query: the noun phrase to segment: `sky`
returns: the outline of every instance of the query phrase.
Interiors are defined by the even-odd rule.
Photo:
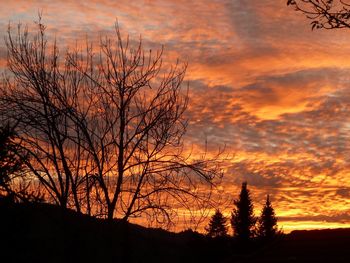
[[[6,68],[6,50],[4,46],[4,39],[9,21],[13,26],[20,22],[32,24],[37,18],[38,11],[42,12],[49,34],[55,35],[61,46],[69,46],[85,38],[94,39],[103,34],[111,32],[117,18],[122,32],[137,40],[141,34],[145,48],[156,50],[164,46],[164,59],[168,62],[188,63],[186,78],[190,88],[190,100],[187,115],[189,121],[186,142],[201,149],[207,140],[209,151],[214,152],[223,147],[232,158],[225,168],[225,174],[222,184],[216,191],[230,200],[237,198],[241,181],[247,181],[258,213],[268,193],[279,219],[279,224],[284,230],[339,227],[350,227],[350,30],[321,30],[311,31],[310,22],[301,14],[286,6],[286,0],[207,0],[195,1],[175,0],[171,1],[135,0],[48,1],[42,0],[10,1],[0,0],[0,68]],[[227,216],[233,207],[232,202],[222,207]]]

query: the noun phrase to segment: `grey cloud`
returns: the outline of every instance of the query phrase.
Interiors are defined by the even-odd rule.
[[[345,198],[349,198],[350,196],[350,188],[338,188],[340,189],[336,190],[336,194],[340,196],[341,197]]]

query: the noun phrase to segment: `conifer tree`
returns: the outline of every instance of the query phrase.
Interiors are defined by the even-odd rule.
[[[261,238],[266,239],[270,239],[274,237],[276,235],[277,231],[277,219],[275,215],[275,213],[270,201],[269,195],[267,195],[266,202],[262,210],[261,215],[259,219],[258,226],[258,236]]]
[[[13,130],[7,125],[3,127],[0,127],[0,194],[7,193],[11,190],[9,185],[10,181],[16,177],[15,173],[19,171],[22,167],[22,163],[14,152],[19,150],[17,149],[12,142]]]
[[[208,226],[206,229],[207,233],[208,236],[216,238],[217,237],[222,237],[227,236],[228,227],[227,226],[226,222],[227,220],[220,211],[218,208],[213,216],[212,216]]]
[[[234,205],[236,206],[233,210],[231,217],[231,225],[234,233],[234,237],[247,241],[254,236],[254,229],[256,222],[256,217],[254,216],[253,205],[250,195],[250,193],[247,187],[247,182],[243,182],[240,194],[239,199],[234,201]]]

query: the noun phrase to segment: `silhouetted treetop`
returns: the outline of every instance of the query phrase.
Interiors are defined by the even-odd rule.
[[[227,220],[220,211],[218,208],[215,213],[211,218],[209,224],[206,229],[207,233],[208,236],[216,238],[217,237],[222,237],[227,236],[228,227],[227,226]]]
[[[261,213],[260,217],[258,221],[258,228],[257,232],[258,236],[265,239],[269,239],[273,238],[276,234],[278,230],[277,225],[277,219],[275,215],[275,212],[271,204],[270,199],[268,194],[266,200],[266,201]]]
[[[243,240],[248,240],[254,236],[254,227],[257,219],[254,215],[254,209],[250,194],[250,192],[247,187],[247,182],[243,182],[242,185],[240,194],[238,199],[234,201],[235,207],[231,215],[231,225],[233,229],[234,235],[236,237]]]

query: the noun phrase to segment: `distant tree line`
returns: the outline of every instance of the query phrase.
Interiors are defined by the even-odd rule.
[[[247,187],[247,182],[243,182],[238,199],[234,201],[234,208],[231,214],[230,222],[233,232],[233,237],[243,243],[247,242],[255,238],[266,240],[271,240],[281,232],[278,229],[276,216],[270,200],[269,195],[267,195],[265,204],[262,209],[260,217],[256,217],[254,214],[254,209],[252,200],[250,194],[250,192]],[[215,238],[228,237],[228,218],[225,218],[221,211],[218,208],[211,218],[206,230],[208,236]]]

